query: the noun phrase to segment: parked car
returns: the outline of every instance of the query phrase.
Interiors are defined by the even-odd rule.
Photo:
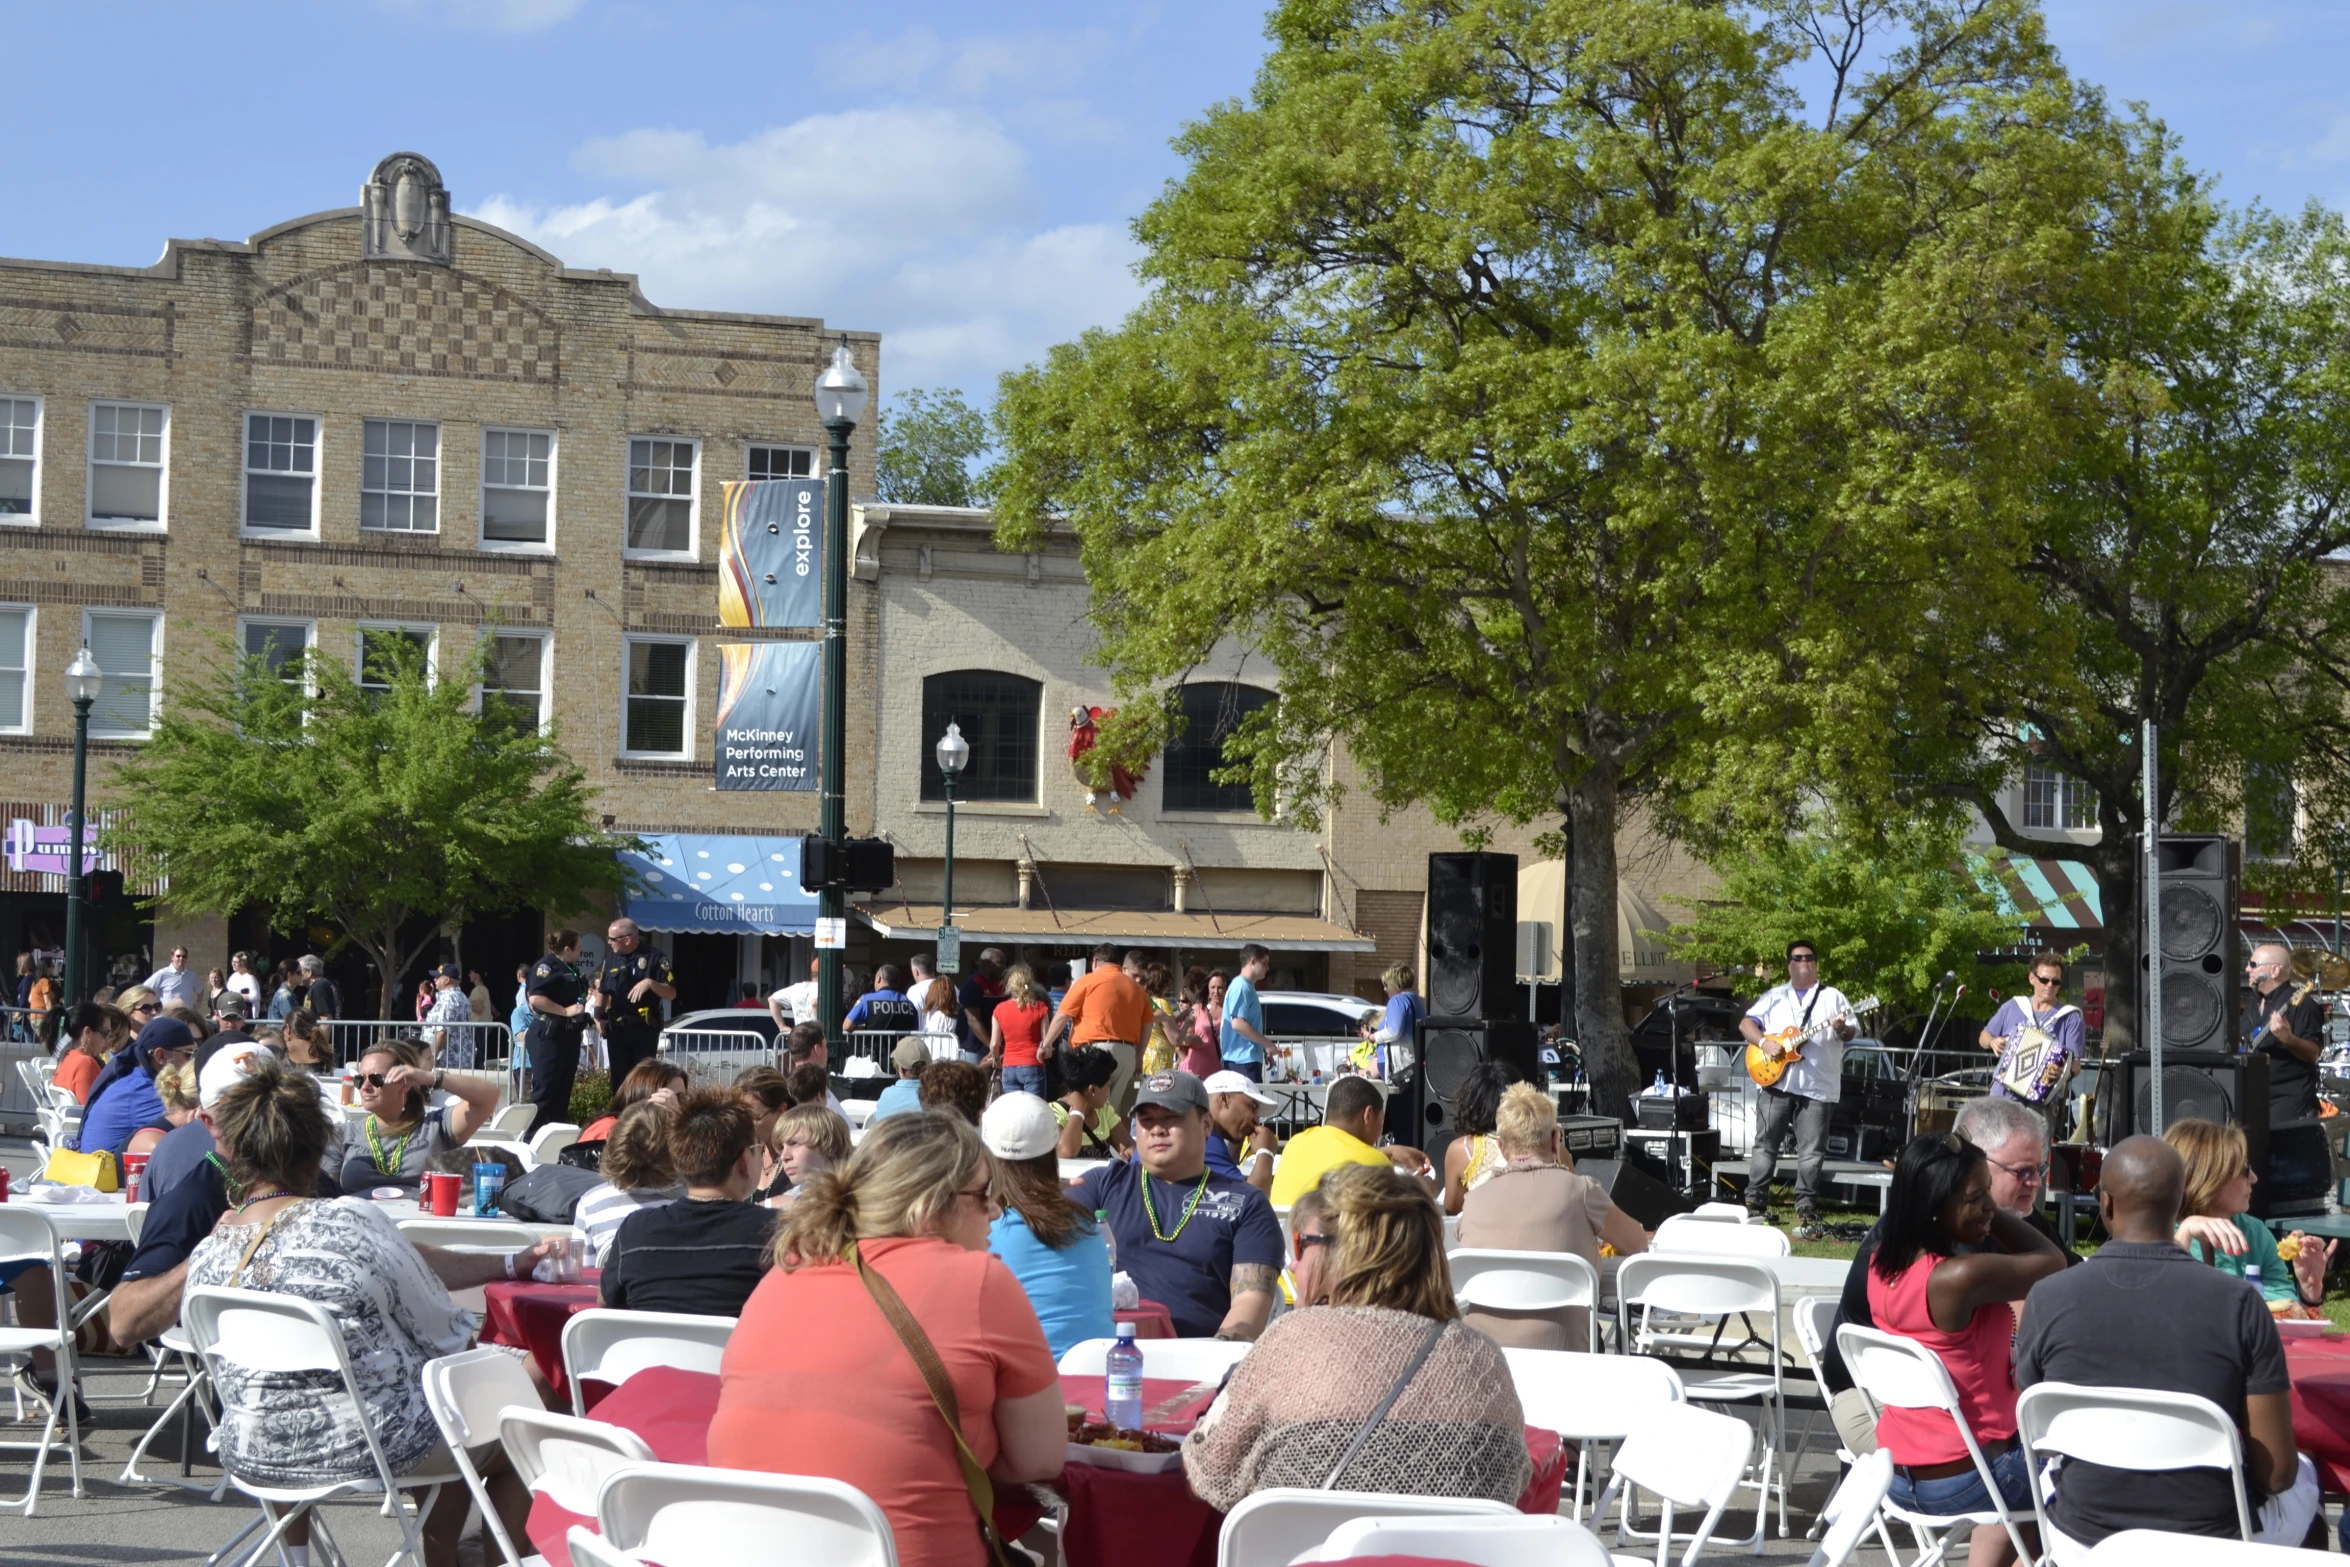
[[[1264,1014],[1264,1032],[1272,1038],[1353,1038],[1358,1036],[1360,1019],[1365,1011],[1382,1012],[1385,1004],[1346,994],[1294,991],[1265,991],[1258,993]]]

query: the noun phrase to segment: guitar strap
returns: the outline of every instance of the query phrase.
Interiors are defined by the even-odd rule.
[[[1822,984],[1815,984],[1812,994],[1803,1011],[1799,1026],[1808,1034],[1810,1018],[1824,988]]]

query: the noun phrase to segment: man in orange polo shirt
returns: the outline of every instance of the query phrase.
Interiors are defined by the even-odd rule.
[[[1070,985],[1040,1049],[1040,1059],[1047,1058],[1065,1033],[1072,1047],[1092,1045],[1107,1051],[1118,1065],[1109,1100],[1123,1116],[1131,1107],[1127,1096],[1133,1082],[1141,1044],[1151,1023],[1151,1003],[1145,988],[1121,970],[1119,948],[1107,942],[1096,947],[1089,970]]]

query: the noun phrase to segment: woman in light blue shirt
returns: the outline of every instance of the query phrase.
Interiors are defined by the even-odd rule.
[[[990,1250],[1007,1266],[1025,1289],[1056,1361],[1078,1342],[1113,1336],[1111,1258],[1105,1233],[1092,1215],[1069,1200],[1060,1184],[1057,1153],[1058,1129],[1046,1102],[1030,1093],[1003,1094],[987,1108],[981,1123],[982,1137],[996,1158],[994,1193],[1004,1208],[990,1229]]]

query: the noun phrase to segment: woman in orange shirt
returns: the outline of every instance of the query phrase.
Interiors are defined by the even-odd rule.
[[[722,1363],[720,1400],[707,1439],[712,1466],[831,1477],[871,1496],[890,1523],[900,1567],[986,1567],[988,1552],[952,1439],[915,1361],[868,1289],[860,1263],[893,1289],[933,1347],[953,1388],[963,1440],[998,1488],[1050,1480],[1063,1468],[1066,1428],[1057,1369],[1025,1291],[1006,1266],[988,1252],[994,1167],[976,1130],[960,1116],[925,1110],[875,1122],[846,1164],[810,1179],[775,1244],[775,1265],[747,1301]]]
[[[133,1033],[130,1016],[113,1006],[87,1002],[68,1013],[63,1031],[65,1046],[58,1059],[53,1085],[70,1091],[77,1103],[84,1103],[107,1058],[126,1044]]]

